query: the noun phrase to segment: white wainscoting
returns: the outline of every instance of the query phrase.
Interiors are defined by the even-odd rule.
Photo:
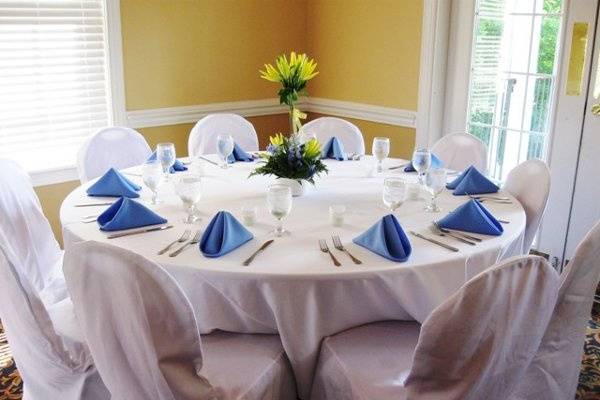
[[[242,101],[218,103],[131,111],[127,111],[127,125],[133,128],[140,128],[173,125],[187,123],[194,123],[208,114],[213,113],[231,112],[247,117],[281,114],[287,113],[287,108],[279,104],[278,98]],[[298,107],[303,111],[313,112],[330,115],[364,120],[392,125],[412,128],[416,128],[417,112],[413,111],[338,100],[311,97],[304,99],[298,103]]]

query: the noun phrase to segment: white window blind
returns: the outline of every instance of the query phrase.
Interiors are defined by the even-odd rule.
[[[0,0],[0,157],[14,159],[30,172],[52,170],[74,166],[77,150],[87,136],[111,122],[109,87],[107,68],[107,57],[104,0]]]

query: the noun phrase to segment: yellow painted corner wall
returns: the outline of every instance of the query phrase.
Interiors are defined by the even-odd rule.
[[[306,0],[121,0],[121,11],[124,63],[124,74],[127,109],[132,110],[191,105],[275,97],[276,89],[272,83],[260,79],[258,71],[266,62],[270,62],[279,54],[292,50],[305,51],[306,23]]]
[[[308,52],[317,60],[320,73],[309,85],[309,96],[320,97],[411,110],[417,109],[423,3],[421,0],[308,0],[307,26]]]

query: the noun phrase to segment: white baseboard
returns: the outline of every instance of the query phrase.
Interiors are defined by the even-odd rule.
[[[127,125],[133,128],[140,128],[173,125],[188,123],[194,123],[208,114],[229,112],[238,114],[246,117],[283,114],[288,112],[287,108],[279,104],[278,98],[206,104],[187,106],[140,110],[127,112]],[[413,111],[379,106],[321,98],[310,97],[302,100],[298,105],[301,110],[336,116],[358,119],[392,125],[412,128],[416,127],[417,112]]]

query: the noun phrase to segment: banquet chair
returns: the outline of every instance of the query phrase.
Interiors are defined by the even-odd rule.
[[[68,298],[68,294],[62,272],[63,253],[55,238],[50,225],[43,212],[38,198],[33,188],[29,175],[18,165],[12,161],[0,158],[0,185],[2,189],[0,193],[0,241],[3,245],[9,257],[15,265],[28,279],[34,289],[46,306]]]
[[[592,308],[594,295],[600,279],[600,221],[590,231],[578,246],[573,257],[561,275],[558,297],[551,320],[536,355],[515,395],[510,399],[529,400],[559,400],[575,398],[584,346],[586,330]]]
[[[534,355],[550,319],[557,295],[559,276],[543,258],[534,256],[521,256],[509,259],[488,269],[470,280],[453,295],[435,309],[420,328],[416,322],[391,321],[374,323],[351,329],[325,339],[322,344],[315,382],[312,389],[312,399],[358,400],[379,399],[499,400],[506,400],[518,383]]]
[[[236,114],[228,113],[219,113],[215,114],[210,114],[198,121],[191,131],[188,141],[188,152],[189,156],[194,156],[206,154],[216,153],[217,137],[221,134],[228,134],[232,136],[235,143],[239,145],[244,151],[257,151],[259,148],[257,134],[253,125],[246,119]]]
[[[67,250],[64,270],[76,311],[92,354],[101,376],[115,399],[139,400],[188,399],[296,399],[295,383],[290,366],[277,335],[255,335],[218,332],[201,337],[191,305],[178,284],[161,266],[127,250],[110,245],[91,241],[77,243]]]
[[[79,150],[77,156],[77,167],[80,180],[83,183],[102,175],[110,168],[122,169],[142,164],[149,158],[152,152],[144,137],[138,132],[130,128],[124,127],[107,127],[100,130],[86,140]]]
[[[305,124],[302,129],[307,134],[314,134],[321,144],[325,144],[330,138],[335,136],[341,141],[346,153],[360,155],[365,155],[365,147],[363,135],[358,127],[350,122],[343,119],[332,117],[320,117]]]
[[[457,171],[461,171],[472,165],[477,168],[480,172],[485,173],[487,170],[487,152],[486,145],[480,140],[471,134],[465,133],[452,133],[442,137],[432,146],[431,151],[437,155],[443,162],[445,167]]]
[[[524,235],[523,254],[528,254],[536,234],[539,228],[546,206],[549,194],[550,186],[550,172],[546,164],[539,160],[529,160],[520,164],[509,172],[504,187],[504,189],[515,197],[521,204],[525,210],[526,218],[526,227]]]
[[[100,400],[110,400],[110,395],[94,366],[92,358],[84,344],[59,335],[48,312],[25,274],[9,258],[4,248],[0,247],[0,318],[17,365],[18,371],[23,380],[23,399]]]

